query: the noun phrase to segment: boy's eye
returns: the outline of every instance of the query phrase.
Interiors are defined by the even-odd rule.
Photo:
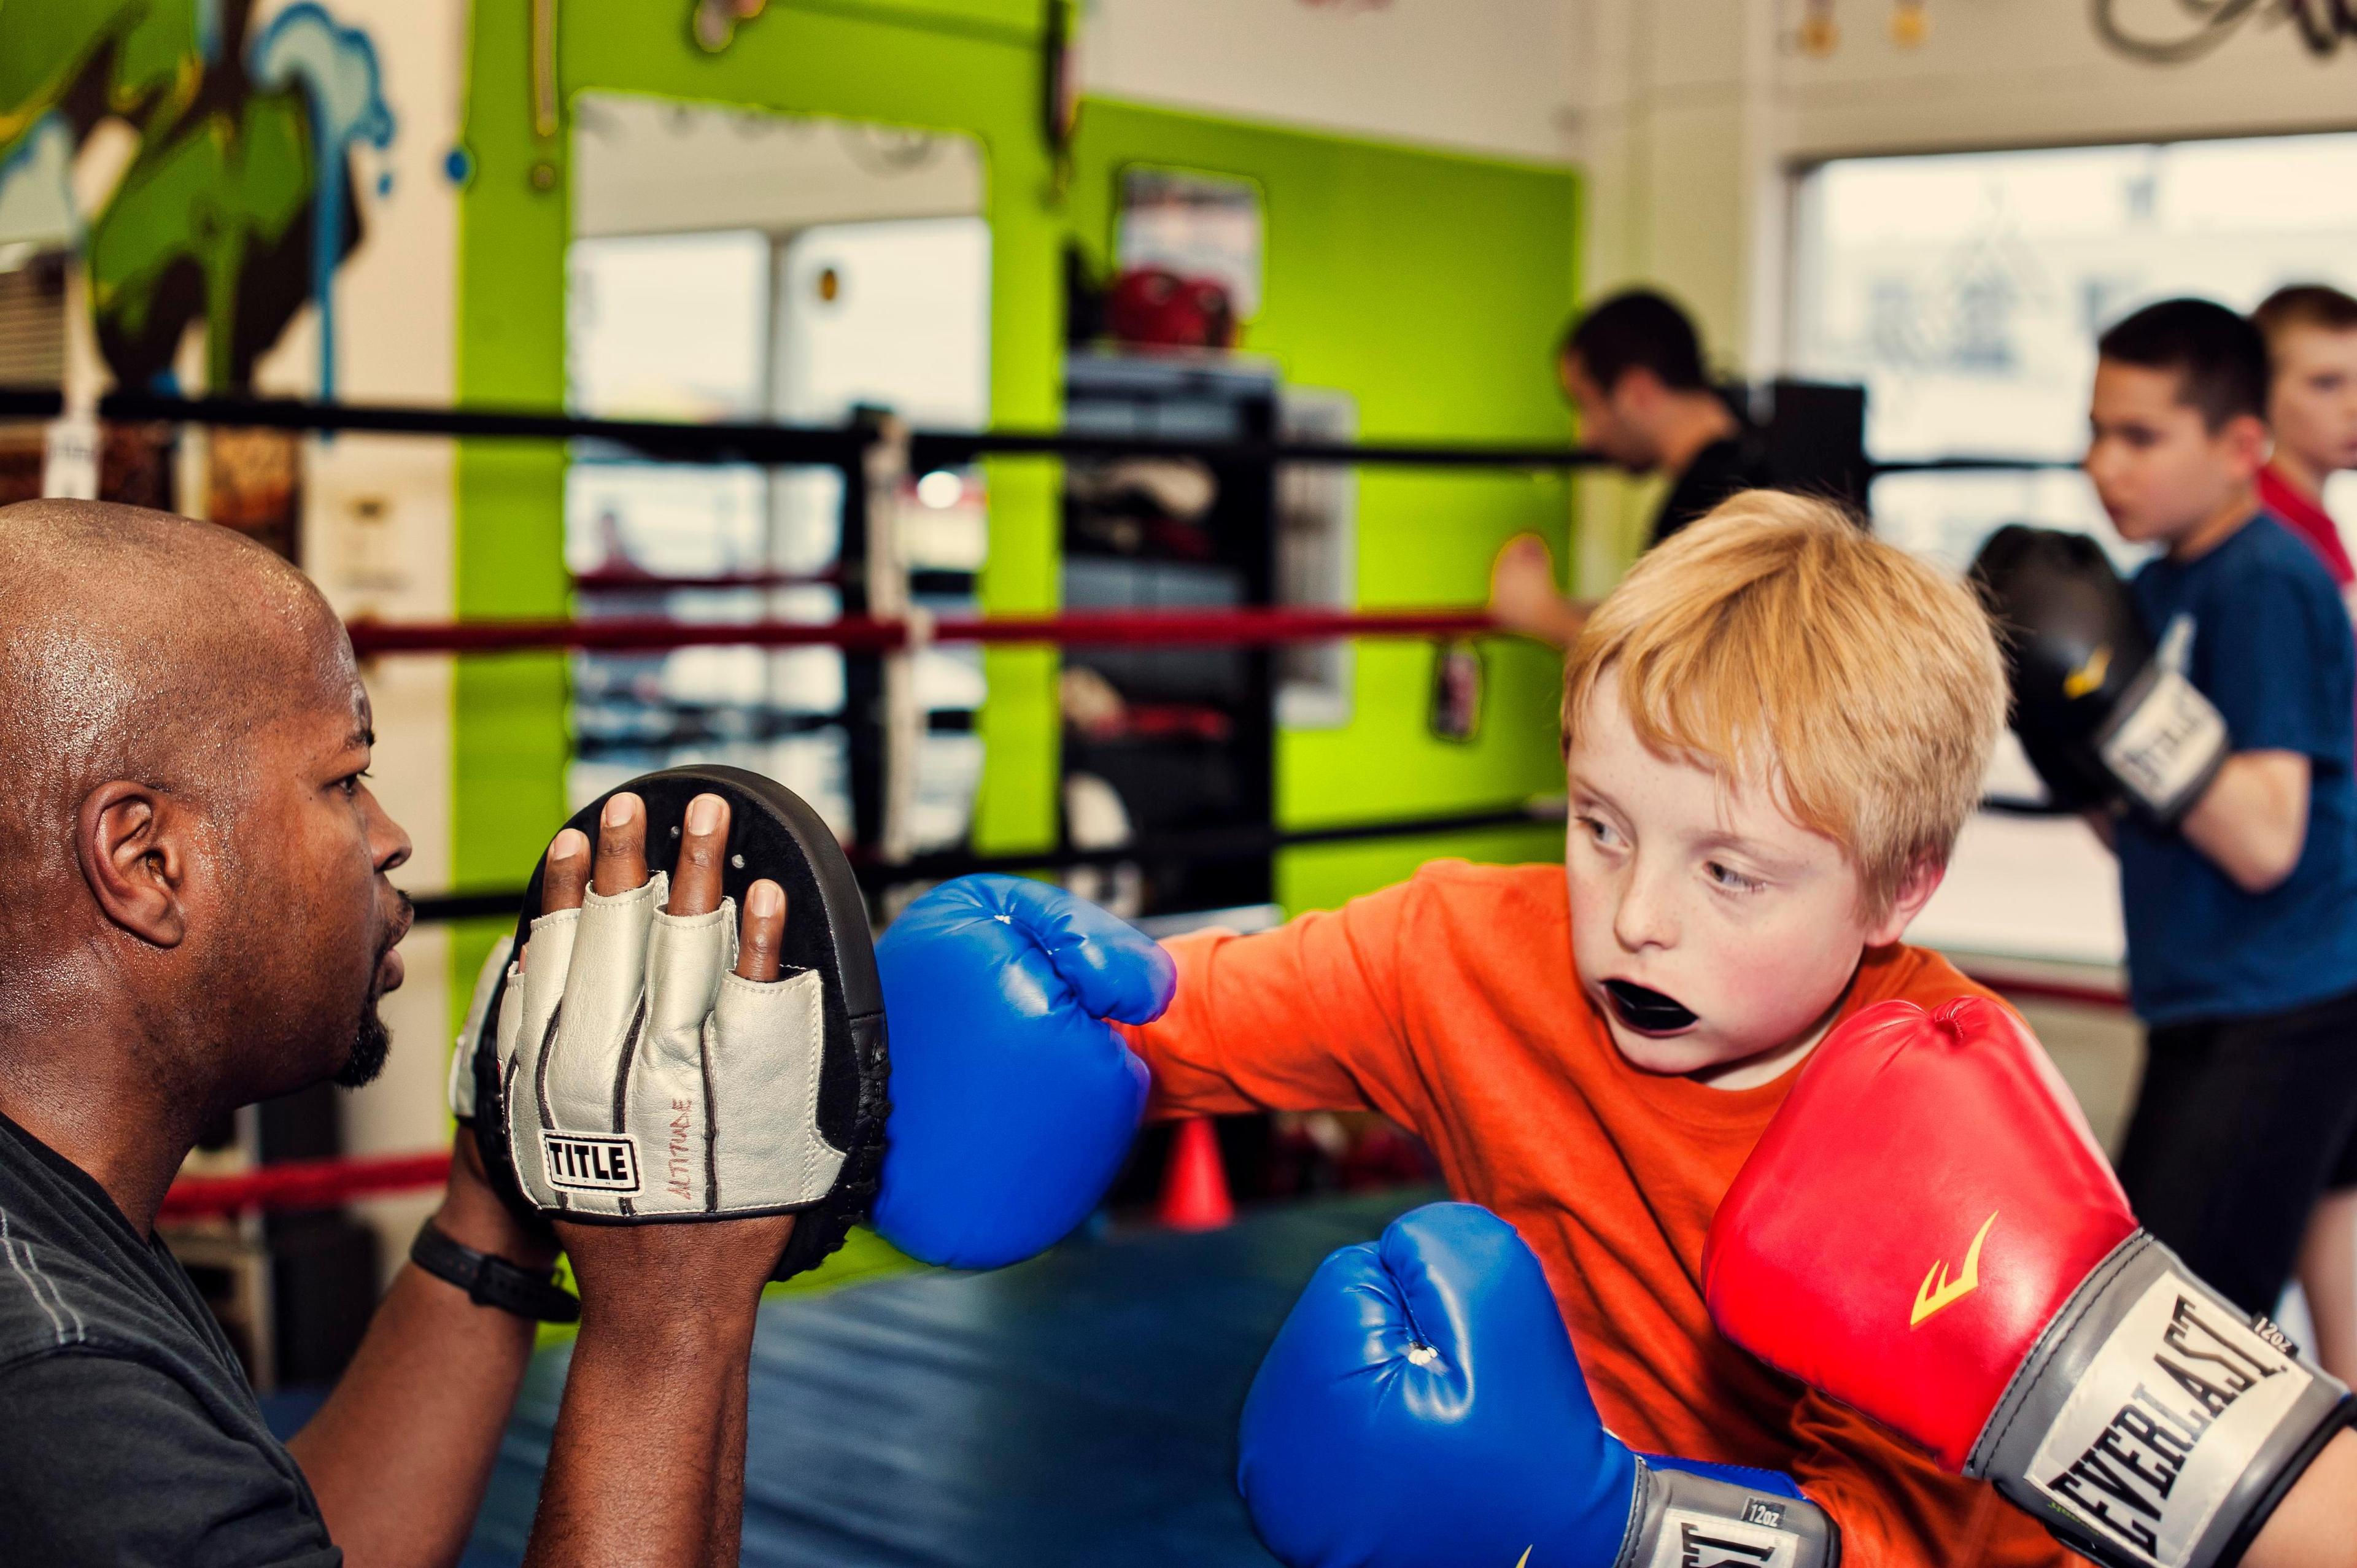
[[[1722,863],[1715,862],[1706,863],[1706,873],[1716,885],[1728,891],[1748,893],[1760,891],[1765,885],[1762,881],[1745,875]]]
[[[1581,816],[1577,821],[1581,828],[1594,843],[1600,846],[1608,846],[1616,842],[1617,836],[1611,827],[1599,819],[1588,816]]]

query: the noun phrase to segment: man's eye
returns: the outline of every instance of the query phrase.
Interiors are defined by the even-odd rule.
[[[361,782],[371,776],[369,770],[363,769],[344,777],[337,781],[336,787],[349,798],[356,795]]]

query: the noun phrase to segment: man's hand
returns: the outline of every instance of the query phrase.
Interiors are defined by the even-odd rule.
[[[759,1295],[792,1231],[792,1215],[728,1220],[686,1219],[630,1226],[559,1221],[555,1227],[582,1292],[583,1314],[527,1562],[576,1568],[601,1563],[662,1565],[735,1562],[740,1533],[748,1363]],[[634,794],[613,796],[601,817],[594,865],[586,835],[568,829],[551,846],[544,883],[544,914],[580,908],[591,886],[601,897],[625,894],[648,883],[644,806]],[[689,805],[667,912],[677,917],[707,914],[720,907],[729,810],[718,796],[704,795]],[[759,984],[777,980],[786,910],[782,889],[764,879],[748,890],[735,974]],[[626,1445],[610,1441],[617,1430],[633,1434]]]
[[[1568,647],[1577,638],[1587,614],[1585,607],[1565,596],[1555,586],[1552,560],[1544,542],[1535,535],[1523,534],[1508,542],[1493,561],[1489,612],[1501,628],[1560,647]]]
[[[560,1251],[555,1236],[547,1229],[529,1225],[513,1213],[490,1187],[472,1129],[461,1126],[454,1138],[451,1171],[441,1204],[431,1222],[455,1240],[477,1251],[506,1260],[528,1270],[544,1272],[554,1266]]]

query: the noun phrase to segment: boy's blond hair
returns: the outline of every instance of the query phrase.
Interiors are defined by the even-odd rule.
[[[1590,617],[1567,659],[1562,719],[1566,752],[1601,679],[1612,671],[1634,732],[1652,751],[1700,763],[1730,781],[1766,782],[1792,820],[1840,843],[1860,874],[1866,918],[1879,919],[1916,865],[1943,863],[1972,811],[2008,703],[2006,673],[1987,616],[1964,583],[1872,536],[1838,506],[1799,495],[1760,490],[1738,493],[1646,555]]]

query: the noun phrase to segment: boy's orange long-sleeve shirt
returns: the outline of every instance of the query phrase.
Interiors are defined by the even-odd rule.
[[[1712,1215],[1792,1080],[1733,1091],[1641,1072],[1624,1061],[1578,985],[1572,964],[1567,893],[1561,866],[1484,866],[1437,861],[1407,882],[1260,935],[1206,932],[1169,942],[1180,972],[1175,1003],[1158,1022],[1123,1031],[1153,1070],[1155,1114],[1373,1109],[1414,1130],[1434,1150],[1452,1193],[1506,1217],[1542,1259],[1604,1422],[1635,1449],[1787,1472],[1837,1521],[1846,1562],[1876,1566],[2078,1563],[1986,1485],[1948,1476],[1856,1412],[1767,1368],[1717,1335],[1702,1297],[1700,1258]],[[1841,1013],[1895,997],[1932,1004],[1981,991],[1936,954],[1899,945],[1867,952]]]

